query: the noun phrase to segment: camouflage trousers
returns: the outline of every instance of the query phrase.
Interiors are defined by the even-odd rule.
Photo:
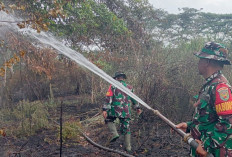
[[[120,130],[121,134],[126,135],[127,134],[131,134],[129,125],[130,119],[128,118],[118,118],[119,119],[120,123]],[[106,124],[108,122],[114,122],[117,118],[117,117],[107,117],[107,119],[105,119]]]

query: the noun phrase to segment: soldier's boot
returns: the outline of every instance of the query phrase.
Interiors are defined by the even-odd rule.
[[[116,128],[115,124],[112,122],[108,122],[107,124],[110,131],[112,135],[112,139],[111,137],[110,142],[115,142],[119,137],[119,135]]]
[[[124,135],[125,148],[127,152],[131,152],[131,134],[128,134]]]

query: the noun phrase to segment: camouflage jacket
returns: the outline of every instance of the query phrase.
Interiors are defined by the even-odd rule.
[[[195,110],[194,116],[192,121],[188,122],[187,123],[188,128],[195,139],[198,139],[202,141],[205,150],[210,153],[217,157],[222,156],[229,156],[227,152],[232,153],[232,102],[231,87],[226,79],[220,71],[218,71],[205,80],[207,81],[200,90],[197,102],[194,104]],[[191,155],[195,156],[195,151],[193,150]]]
[[[103,107],[103,111],[107,111],[107,115],[110,117],[127,118],[131,118],[131,103],[137,106],[135,107],[138,108],[139,108],[139,104],[132,98],[120,90],[115,87],[111,85],[110,86],[106,95],[105,103],[104,103]],[[133,92],[133,90],[132,86],[129,85],[124,82],[125,81],[120,81],[122,84]]]

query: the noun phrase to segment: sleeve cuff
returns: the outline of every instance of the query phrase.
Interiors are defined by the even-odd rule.
[[[107,111],[107,109],[103,108],[102,107],[102,111]]]
[[[191,126],[193,122],[191,121],[187,122],[185,123],[187,123],[187,127],[190,127]]]
[[[136,109],[140,109],[140,106],[138,102],[136,105]]]
[[[186,133],[189,133],[191,129],[191,125],[194,123],[192,121],[188,121],[190,122],[187,122],[187,126]]]

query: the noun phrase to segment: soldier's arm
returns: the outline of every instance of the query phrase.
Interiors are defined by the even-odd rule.
[[[186,131],[186,133],[189,133],[192,128],[195,128],[196,125],[194,124],[193,120],[191,121],[186,122],[187,126]],[[199,95],[196,95],[192,97],[194,98],[196,102],[195,102],[194,106],[196,107],[198,103],[199,101],[198,97],[199,99]],[[196,105],[195,105],[195,104],[196,104]]]
[[[232,134],[232,127],[231,129],[232,121],[232,96],[230,87],[227,84],[221,83],[216,86],[215,95],[215,101],[214,103],[216,112],[219,118],[218,117],[218,122],[215,127],[215,131],[222,134],[221,135],[223,138],[225,133],[228,134]]]

